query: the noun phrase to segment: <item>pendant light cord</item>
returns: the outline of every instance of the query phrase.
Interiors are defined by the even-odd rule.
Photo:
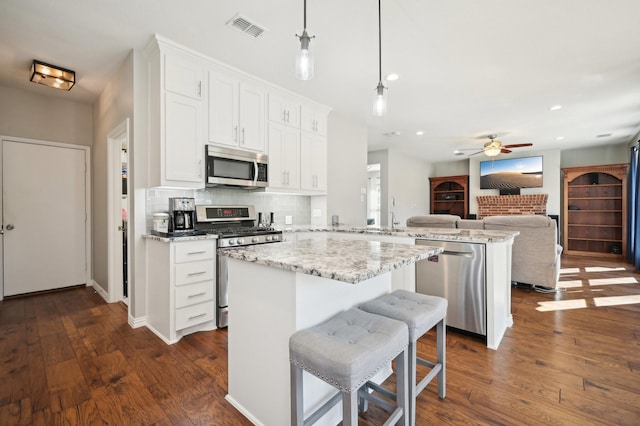
[[[306,30],[306,0],[304,0],[303,13],[303,30]]]
[[[378,4],[379,20],[378,25],[379,23],[379,83],[383,82],[382,81],[381,74],[381,0],[378,0]],[[305,0],[305,4],[306,4],[306,0]]]

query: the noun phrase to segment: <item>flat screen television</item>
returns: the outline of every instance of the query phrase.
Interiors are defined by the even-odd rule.
[[[543,186],[543,169],[542,156],[512,158],[484,161],[480,161],[480,189],[507,189],[534,188]]]

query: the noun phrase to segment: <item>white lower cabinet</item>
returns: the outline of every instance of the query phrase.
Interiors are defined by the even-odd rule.
[[[216,241],[213,239],[177,242],[165,242],[149,239],[146,245],[148,272],[148,315],[147,326],[164,341],[169,344],[175,343],[183,336],[198,331],[215,329],[215,317]]]

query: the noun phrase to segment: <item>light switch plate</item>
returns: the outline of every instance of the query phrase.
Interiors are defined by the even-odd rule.
[[[285,224],[289,225],[292,224],[292,216],[285,216]]]

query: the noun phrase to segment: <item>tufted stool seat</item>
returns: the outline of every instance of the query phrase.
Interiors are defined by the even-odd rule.
[[[438,378],[438,394],[440,398],[445,398],[446,394],[445,360],[446,356],[445,351],[446,340],[445,319],[448,304],[446,299],[439,297],[421,294],[404,290],[398,290],[391,293],[361,304],[359,309],[372,313],[401,321],[407,324],[409,333],[409,347],[408,368],[410,416],[410,423],[415,425],[415,405],[417,396],[430,382],[436,375]],[[436,325],[437,341],[437,361],[433,363],[417,357],[417,340]],[[432,368],[429,372],[420,382],[416,382],[416,371],[417,363]],[[391,395],[392,393],[378,386],[370,385],[371,388],[384,394]]]
[[[399,391],[396,396],[396,405],[388,421],[391,425],[399,420],[408,425],[408,408],[406,372],[408,337],[407,324],[353,308],[343,312],[316,326],[296,332],[290,337],[289,345],[291,372],[291,425],[312,424],[328,411],[339,401],[343,401],[343,425],[357,425],[358,409],[358,389],[392,361],[396,360],[396,377]],[[303,410],[303,369],[338,389],[338,393],[304,420]]]

